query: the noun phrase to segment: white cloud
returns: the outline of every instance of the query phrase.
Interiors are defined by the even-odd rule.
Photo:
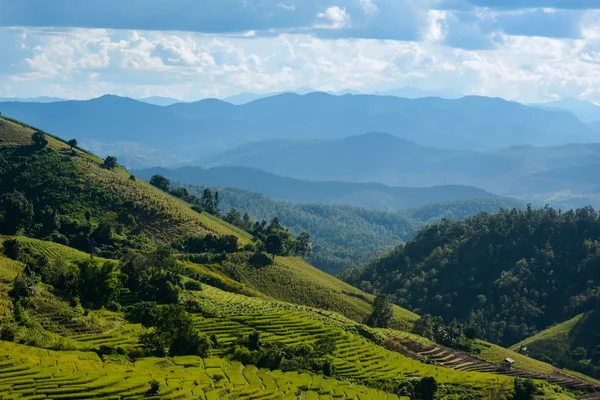
[[[372,0],[359,0],[359,2],[362,8],[366,14],[374,14],[379,12],[379,9],[375,3],[374,4]]]
[[[329,20],[330,24],[326,25],[319,25],[316,27],[323,28],[340,29],[346,27],[350,22],[351,18],[346,9],[338,6],[333,6],[328,8],[324,13],[319,13],[317,18]]]
[[[226,37],[180,32],[163,32],[68,29],[63,30],[31,29],[10,30],[10,41],[1,41],[8,31],[0,29],[0,46],[5,54],[12,54],[11,60],[0,60],[0,84],[5,96],[31,97],[45,95],[81,98],[97,96],[108,92],[136,97],[156,95],[192,100],[207,96],[226,96],[246,91],[271,92],[307,87],[325,90],[353,89],[368,92],[409,85],[430,89],[446,88],[465,93],[498,96],[528,102],[565,97],[576,97],[600,102],[600,14],[587,11],[582,28],[583,38],[569,39],[498,35],[494,46],[486,50],[465,50],[446,46],[443,42],[450,29],[448,11],[432,11],[422,41],[369,40],[365,39],[323,39],[308,35],[284,34],[271,37]],[[354,22],[346,10],[333,5],[319,16],[327,27]]]
[[[288,11],[295,11],[296,9],[295,5],[293,4],[287,4],[282,2],[277,4],[277,7]]]

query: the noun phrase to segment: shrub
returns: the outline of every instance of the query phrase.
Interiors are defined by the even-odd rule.
[[[10,325],[6,325],[1,328],[0,331],[0,340],[7,341],[14,341],[16,336],[17,330],[16,326],[15,326],[11,324]]]
[[[514,382],[514,390],[512,396],[512,400],[533,400],[538,391],[537,388],[532,379],[522,379],[516,378]]]
[[[155,379],[154,379],[149,382],[150,386],[149,390],[145,393],[149,396],[157,396],[160,390],[161,385],[160,382]]]
[[[250,265],[256,268],[259,268],[268,266],[273,264],[273,260],[266,254],[262,252],[256,252],[250,257],[249,261]]]
[[[156,302],[139,302],[130,307],[127,313],[127,318],[131,321],[137,323],[141,323],[143,326],[148,327],[156,325],[158,321],[160,311],[159,307]]]
[[[434,377],[424,377],[416,384],[414,391],[416,398],[423,400],[433,400],[438,389],[438,384]]]
[[[117,160],[116,157],[112,156],[107,156],[104,161],[103,163],[103,167],[110,170],[116,168],[117,164]]]
[[[185,282],[184,286],[186,290],[195,291],[201,291],[203,288],[201,283],[197,281],[193,280],[190,280]]]
[[[10,240],[5,240],[3,244],[3,252],[6,257],[16,261],[19,257],[21,250],[19,242],[15,239],[8,239]]]

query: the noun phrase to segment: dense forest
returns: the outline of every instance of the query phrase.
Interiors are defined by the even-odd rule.
[[[516,204],[513,201],[495,198],[452,202],[436,203],[398,213],[389,213],[342,205],[303,204],[274,200],[262,194],[234,188],[218,188],[220,195],[220,210],[224,215],[234,208],[242,214],[247,213],[255,220],[270,220],[276,215],[285,226],[298,235],[305,231],[310,233],[313,244],[310,262],[317,267],[332,274],[338,274],[344,267],[361,265],[391,250],[398,244],[411,238],[414,233],[426,223],[436,221],[444,217],[463,218],[484,211],[495,212],[502,208]],[[203,195],[205,187],[197,185],[184,185],[189,192],[199,196]]]
[[[585,311],[597,308],[600,298],[600,214],[590,207],[562,212],[551,208],[519,210],[504,210],[496,214],[481,214],[462,221],[444,220],[421,229],[411,241],[399,246],[389,255],[360,268],[346,270],[340,275],[344,280],[366,290],[391,295],[396,303],[422,314],[428,313],[442,316],[447,323],[456,319],[473,327],[481,338],[505,345],[511,345],[539,331]]]

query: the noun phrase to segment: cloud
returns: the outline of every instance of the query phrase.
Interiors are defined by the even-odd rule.
[[[493,47],[484,50],[447,47],[453,13],[439,11],[430,13],[430,38],[423,41],[386,41],[363,39],[324,39],[309,35],[285,34],[275,37],[239,38],[207,36],[193,33],[72,29],[60,30],[23,29],[19,31],[0,29],[0,37],[12,37],[12,47],[5,49],[12,55],[12,48],[18,49],[21,62],[4,74],[0,72],[0,89],[4,94],[24,97],[46,95],[73,98],[87,98],[109,93],[137,97],[156,95],[192,100],[204,97],[222,97],[246,91],[261,92],[274,92],[304,87],[326,90],[354,89],[368,93],[408,85],[429,89],[445,88],[464,93],[503,97],[528,102],[561,97],[576,97],[600,101],[600,33],[594,34],[595,19],[591,17],[583,29],[589,36],[584,39],[550,38],[495,34]],[[20,50],[24,42],[26,49]]]
[[[592,0],[440,0],[437,6],[441,9],[466,10],[475,7],[482,7],[500,10],[518,10],[538,8],[545,8],[575,10],[600,9],[600,2]]]
[[[318,18],[330,21],[330,25],[318,25],[319,28],[330,29],[340,29],[346,26],[350,23],[351,18],[349,14],[347,13],[345,8],[341,8],[337,6],[333,6],[328,8],[325,12],[318,14]]]
[[[51,2],[44,0],[0,0],[0,26],[53,27],[65,28],[70,27],[139,30],[174,31],[196,32],[210,34],[229,34],[253,31],[260,36],[272,36],[279,33],[298,33],[331,36],[332,32],[324,32],[322,25],[324,17],[332,22],[328,27],[337,29],[336,37],[380,36],[389,39],[417,39],[419,34],[418,20],[403,18],[401,14],[384,16],[379,10],[385,9],[413,14],[419,12],[426,16],[428,4],[436,0],[424,0],[418,3],[406,0],[374,0],[217,0],[85,0],[55,0]],[[349,23],[350,17],[356,20],[356,26]],[[394,26],[387,23],[394,21],[403,24]],[[383,23],[388,25],[385,29],[378,29]]]

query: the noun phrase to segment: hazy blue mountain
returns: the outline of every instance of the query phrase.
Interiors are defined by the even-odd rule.
[[[337,140],[305,141],[269,141],[261,143],[253,143],[207,157],[199,161],[199,165],[207,167],[220,166],[244,166],[304,180],[327,180],[351,182],[378,182],[396,186],[433,186],[451,183],[462,184],[466,181],[486,180],[490,176],[496,176],[511,168],[518,168],[519,159],[515,160],[502,154],[497,155],[460,150],[448,150],[425,146],[388,134],[374,132]]]
[[[232,187],[259,192],[274,199],[298,202],[338,204],[344,204],[384,211],[394,211],[416,207],[431,203],[476,199],[495,198],[492,194],[474,187],[451,185],[424,188],[392,187],[374,183],[313,182],[284,177],[254,169],[241,167],[221,167],[209,169],[204,169],[197,167],[185,167],[174,170],[162,168],[155,168],[130,171],[135,175],[148,181],[154,174],[160,174],[174,181],[211,186]]]
[[[180,103],[181,101],[177,99],[168,97],[152,96],[151,97],[147,97],[138,99],[139,101],[154,105],[163,106],[168,106],[173,104]]]
[[[64,99],[55,97],[45,97],[41,96],[43,97],[28,98],[6,97],[0,97],[0,102],[24,102],[45,103],[50,103],[54,102],[65,101]]]
[[[600,121],[595,121],[597,122],[592,122],[587,124],[590,129],[599,134],[600,134]]]
[[[253,143],[207,157],[199,162],[204,166],[238,166],[254,168],[298,179],[355,182],[378,182],[393,186],[432,186],[454,184],[478,187],[499,195],[528,199],[538,204],[551,203],[561,207],[579,203],[600,204],[595,194],[600,192],[600,180],[596,173],[600,160],[600,143],[537,147],[533,146],[516,146],[490,151],[447,150],[424,146],[389,134],[372,133],[338,140],[289,141],[284,140]],[[306,161],[309,154],[310,162]]]
[[[405,87],[383,91],[378,91],[373,94],[380,95],[387,95],[405,98],[413,99],[429,97],[438,97],[446,99],[456,99],[464,97],[465,95],[455,91],[448,89],[428,90],[410,86],[405,86]]]
[[[314,89],[306,87],[302,87],[295,90],[262,94],[247,92],[242,93],[235,95],[223,98],[222,100],[235,105],[242,105],[257,100],[269,97],[271,97],[287,93],[302,95],[304,95],[315,92],[320,92]],[[363,93],[357,91],[348,89],[346,89],[336,92],[322,92],[328,94],[337,96],[349,94],[354,95],[359,95]]]
[[[537,103],[531,105],[539,108],[549,110],[558,110],[570,112],[585,123],[597,122],[600,121],[600,107],[591,102],[570,98],[544,103]]]
[[[286,93],[237,106],[220,100],[210,99],[161,107],[130,99],[109,95],[86,101],[71,101],[51,103],[0,103],[0,109],[5,114],[65,137],[72,137],[110,143],[117,141],[132,142],[144,147],[174,154],[184,162],[207,154],[229,149],[248,142],[275,139],[334,139],[363,134],[371,131],[384,132],[413,141],[422,145],[451,149],[486,149],[528,144],[551,145],[595,140],[598,135],[569,113],[542,110],[495,98],[469,97],[453,100],[437,98],[405,99],[391,96],[351,95],[336,96],[323,93],[300,95]]]
[[[245,92],[239,94],[226,97],[222,99],[222,100],[231,104],[238,105],[242,105],[259,99],[273,96],[279,94],[277,93],[258,94],[256,93]]]

